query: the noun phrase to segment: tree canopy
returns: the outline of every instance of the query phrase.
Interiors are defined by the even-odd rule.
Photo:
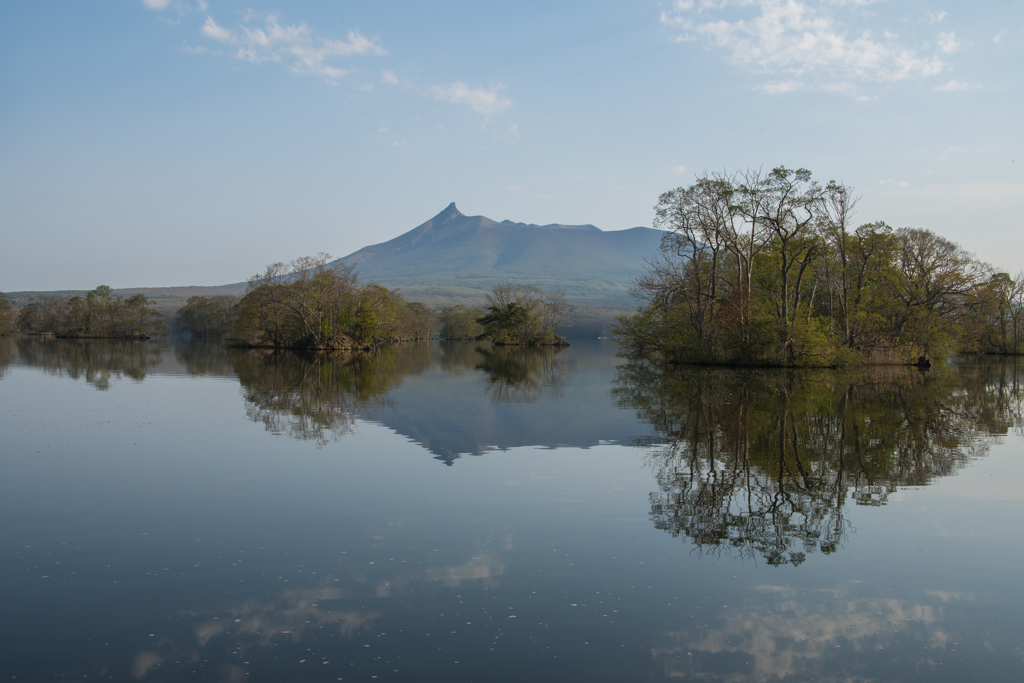
[[[236,343],[249,346],[330,350],[337,349],[371,348],[387,341],[428,338],[433,328],[433,313],[420,304],[405,302],[401,295],[373,283],[361,284],[352,268],[345,264],[328,265],[331,256],[321,253],[315,256],[297,259],[288,264],[276,263],[249,279],[246,293],[239,305],[233,335]]]
[[[84,296],[62,297],[52,296],[30,303],[20,310],[15,326],[20,332],[32,334],[52,334],[59,337],[84,337],[141,338],[164,331],[166,324],[164,316],[151,307],[149,299],[144,294],[137,294],[127,298],[113,293],[109,286],[101,285]]]
[[[957,244],[922,228],[892,228],[882,221],[854,226],[853,218],[858,199],[852,188],[834,181],[821,185],[808,170],[779,167],[770,172],[706,173],[689,186],[663,193],[656,208],[654,226],[665,230],[659,255],[634,283],[633,293],[642,303],[636,314],[621,317],[614,332],[624,354],[634,357],[656,355],[670,361],[764,365],[837,365],[867,361],[900,363],[962,350],[1020,353],[1021,278],[994,271]]]
[[[496,283],[486,297],[487,305],[485,314],[475,321],[484,329],[476,338],[489,340],[499,345],[567,345],[566,341],[555,332],[567,326],[570,310],[561,291],[546,293],[534,286],[509,283]]]

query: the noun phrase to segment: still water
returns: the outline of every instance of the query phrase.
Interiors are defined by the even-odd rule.
[[[666,374],[620,361],[607,343],[579,343],[563,351],[500,349],[474,344],[412,344],[354,358],[227,350],[212,344],[173,339],[128,343],[0,338],[0,678],[37,681],[95,678],[155,681],[522,681],[688,679],[704,681],[1024,681],[1024,420],[1024,369],[1014,360],[970,360],[926,372],[903,368],[794,372],[687,368]]]

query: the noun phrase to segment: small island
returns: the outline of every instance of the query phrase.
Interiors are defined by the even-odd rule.
[[[655,227],[666,231],[658,255],[634,284],[633,293],[642,303],[636,314],[620,316],[614,334],[621,353],[627,357],[692,364],[789,367],[870,364],[904,364],[925,367],[954,353],[1021,354],[1020,330],[1024,319],[1024,276],[997,272],[955,243],[922,228],[892,228],[882,221],[854,226],[853,215],[859,198],[852,188],[837,182],[817,183],[808,170],[779,167],[769,172],[705,173],[691,185],[663,193],[656,208]]]

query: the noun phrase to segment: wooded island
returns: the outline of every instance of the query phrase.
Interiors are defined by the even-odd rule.
[[[692,185],[663,193],[656,208],[655,227],[665,230],[659,256],[635,282],[633,293],[643,303],[635,314],[620,317],[614,332],[622,354],[634,358],[655,358],[674,363],[782,366],[834,366],[865,363],[923,363],[958,352],[1020,354],[1024,309],[1024,276],[997,272],[954,243],[925,229],[892,228],[880,221],[854,227],[853,216],[858,199],[852,189],[832,180],[822,187],[807,170],[779,167],[770,172],[706,173]]]

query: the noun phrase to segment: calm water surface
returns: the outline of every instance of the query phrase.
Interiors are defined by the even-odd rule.
[[[0,339],[0,574],[0,677],[36,681],[76,679],[274,681],[521,681],[687,679],[706,681],[1024,681],[1024,445],[1021,438],[1024,369],[1013,360],[967,361],[925,373],[900,367],[839,373],[685,369],[667,375],[620,361],[609,345],[580,343],[564,351],[495,349],[471,343],[407,345],[356,359],[245,351],[179,339],[138,343],[74,342],[22,337]]]

